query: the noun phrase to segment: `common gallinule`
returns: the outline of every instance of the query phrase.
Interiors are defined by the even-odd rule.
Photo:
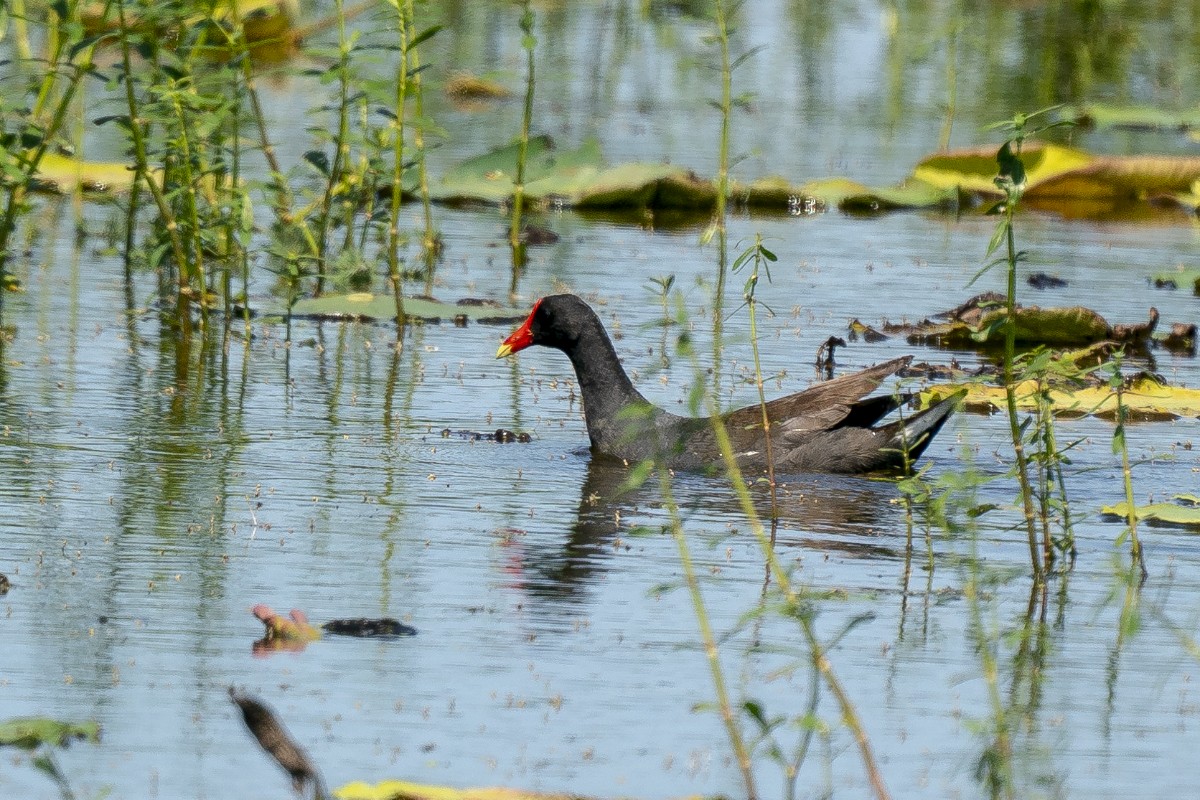
[[[582,299],[564,294],[538,299],[526,321],[502,342],[496,357],[504,357],[536,344],[561,350],[570,358],[578,378],[592,451],[632,463],[652,458],[672,469],[700,471],[719,468],[722,460],[710,419],[678,416],[650,404],[631,383],[598,316]],[[898,398],[888,395],[863,398],[912,359],[903,357],[814,385],[801,392],[770,401],[766,405],[771,423],[772,453],[777,471],[858,473],[903,467],[905,448],[910,461],[918,457],[952,412],[957,398],[946,399],[929,409],[878,427],[871,427],[900,404]],[[768,466],[760,405],[753,405],[722,416],[741,469],[757,473]]]

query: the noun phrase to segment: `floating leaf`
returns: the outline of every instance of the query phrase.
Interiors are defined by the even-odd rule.
[[[1062,308],[1045,308],[1032,306],[1016,309],[1016,341],[1022,344],[1043,344],[1053,346],[1069,346],[1089,344],[1110,338],[1112,330],[1106,321],[1096,312],[1081,306]],[[904,335],[910,343],[969,348],[999,345],[1003,339],[998,335],[998,325],[1004,318],[1003,310],[985,309],[973,315],[944,322],[925,321],[909,325],[887,325],[884,332],[893,335]]]
[[[1200,499],[1193,495],[1177,495],[1173,498],[1179,502],[1163,502],[1134,506],[1134,513],[1138,520],[1145,520],[1168,525],[1200,529]],[[1123,518],[1128,519],[1128,504],[1123,501],[1113,505],[1107,505],[1101,508],[1101,514]]]
[[[993,183],[997,173],[996,151],[994,147],[981,147],[936,154],[923,159],[914,169],[913,178],[943,189],[955,188],[990,197],[1003,197],[1003,192]],[[1050,144],[1025,145],[1020,154],[1028,193],[1040,184],[1064,174],[1076,171],[1092,163],[1095,157],[1076,149]]]
[[[1190,109],[1179,111],[1166,110],[1149,106],[1127,105],[1114,105],[1099,103],[1090,103],[1077,106],[1067,106],[1060,110],[1061,117],[1082,126],[1123,128],[1149,130],[1182,130],[1200,127],[1200,110]]]
[[[1157,155],[1093,157],[1090,163],[1070,171],[1047,177],[1030,189],[1027,195],[1036,199],[1061,198],[1080,198],[1121,202],[1140,201],[1172,193],[1188,192],[1200,175],[1200,158]]]
[[[896,187],[870,187],[842,178],[828,178],[805,184],[797,189],[800,199],[814,201],[823,207],[835,207],[848,212],[866,213],[902,209],[952,207],[958,203],[958,192],[956,186],[939,186],[917,178],[911,179]]]
[[[334,790],[333,795],[340,800],[586,800],[578,794],[547,793],[521,790],[499,787],[459,789],[449,787],[417,784],[403,781],[384,781],[374,785],[359,781],[346,784]],[[701,800],[694,796],[685,800]]]
[[[456,321],[463,322],[468,320],[482,323],[507,324],[521,321],[528,315],[526,310],[504,307],[490,301],[474,300],[461,300],[456,303],[444,303],[428,297],[404,299],[404,310],[409,318],[424,322]],[[395,316],[394,298],[389,294],[376,295],[364,292],[302,299],[296,302],[292,309],[293,316],[320,319],[392,320]],[[277,309],[269,313],[281,315],[285,312]]]
[[[444,87],[444,92],[451,97],[459,101],[474,100],[491,100],[504,99],[510,97],[512,93],[509,89],[496,81],[486,78],[477,76],[472,73],[464,71],[459,71],[452,74],[447,80]]]
[[[597,175],[589,185],[580,188],[573,199],[573,205],[580,208],[595,209],[629,208],[688,209],[709,208],[715,203],[716,191],[712,183],[701,179],[683,168],[661,164],[628,164],[609,169]]]
[[[1167,270],[1152,274],[1149,279],[1155,288],[1174,289],[1180,288],[1191,289],[1200,295],[1200,269],[1181,269]]]
[[[1168,420],[1200,417],[1200,390],[1168,386],[1144,376],[1133,381],[1122,393],[1121,400],[1130,418],[1145,421]],[[1091,386],[1084,388],[1050,388],[1049,397],[1054,413],[1063,416],[1095,416],[1115,420],[1117,412],[1116,395],[1106,386]],[[934,385],[919,394],[922,407],[927,407],[965,388],[964,407],[972,411],[990,413],[1005,408],[1006,399],[1003,387],[974,383]],[[1036,406],[1039,387],[1035,380],[1020,382],[1015,388],[1018,407],[1024,410],[1033,410]]]
[[[59,721],[50,718],[38,718],[17,718],[0,722],[0,746],[12,746],[27,750],[33,750],[43,745],[54,747],[65,747],[75,740],[99,742],[100,728],[98,723],[94,721],[80,723]]]
[[[132,186],[136,173],[125,164],[96,162],[89,162],[74,157],[48,152],[41,159],[36,177],[36,188],[43,191],[65,194],[73,193],[77,188],[87,193],[108,194],[126,192]]]

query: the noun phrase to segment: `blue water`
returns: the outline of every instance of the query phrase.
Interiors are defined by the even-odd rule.
[[[19,269],[26,292],[5,298],[5,323],[14,329],[0,368],[0,564],[15,586],[0,602],[0,718],[34,714],[102,722],[102,745],[79,744],[57,756],[78,797],[214,798],[285,795],[288,780],[248,738],[224,691],[235,685],[270,703],[334,785],[388,779],[652,798],[743,792],[719,717],[701,709],[715,697],[658,484],[612,499],[624,475],[591,463],[574,377],[561,354],[533,349],[505,362],[492,357],[507,327],[415,327],[397,354],[388,325],[297,322],[289,348],[281,323],[256,320],[251,341],[196,347],[181,378],[175,346],[151,309],[153,282],[142,277],[127,298],[120,259],[73,245],[71,206],[47,202],[47,237]],[[1189,642],[1200,620],[1200,543],[1187,531],[1143,527],[1149,571],[1139,629],[1118,641],[1120,524],[1099,517],[1099,506],[1124,497],[1109,422],[1062,420],[1058,440],[1078,443],[1068,475],[1080,552],[1064,592],[1053,582],[1035,662],[1018,657],[1028,595],[1028,552],[1016,512],[1004,508],[951,532],[917,518],[911,552],[896,488],[867,478],[786,477],[777,551],[798,586],[815,593],[817,635],[829,642],[856,619],[828,656],[862,720],[893,797],[984,797],[974,776],[991,710],[965,586],[982,579],[979,617],[999,653],[1000,694],[1011,715],[1017,796],[1109,798],[1188,796],[1198,715]],[[732,243],[763,235],[779,258],[757,296],[774,313],[759,320],[769,396],[808,386],[816,347],[851,321],[920,320],[1001,284],[998,272],[968,288],[993,229],[990,219],[904,213],[865,221],[832,213],[809,217],[733,217]],[[871,182],[894,181],[935,144],[938,116],[906,112],[899,130],[874,110],[889,99],[887,15],[868,2],[839,7],[821,51],[802,48],[786,8],[769,4],[742,35],[771,48],[747,67],[759,110],[737,122],[745,174],[845,174]],[[617,3],[542,11],[563,16],[561,40],[546,33],[547,87],[568,86],[581,98],[542,96],[543,125],[567,142],[597,128],[612,158],[670,159],[709,173],[714,149],[700,23],[683,18],[634,25],[628,49],[598,56],[606,83],[591,82],[588,43]],[[713,366],[712,295],[716,257],[694,228],[666,231],[557,213],[543,219],[563,240],[532,252],[518,303],[555,291],[574,290],[597,306],[641,392],[679,411],[695,379],[695,366],[676,352],[648,278],[675,274],[703,370]],[[724,481],[681,474],[672,483],[735,701],[753,698],[773,716],[806,713],[811,675],[798,625],[776,612],[755,618],[765,575],[759,545]],[[1113,322],[1142,322],[1153,304],[1166,322],[1196,322],[1197,298],[1150,288],[1148,273],[1196,261],[1193,225],[1071,222],[1047,215],[1022,218],[1019,234],[1035,268],[1065,277],[1069,288],[1024,294],[1028,303],[1091,306]],[[448,253],[435,294],[503,298],[509,284],[498,211],[438,210]],[[927,452],[931,480],[975,471],[991,478],[979,499],[1009,504],[1007,424],[999,417],[957,415]],[[326,637],[299,653],[252,654],[262,628],[249,611],[259,601],[316,619],[390,615],[418,628],[416,638],[370,641]],[[1129,427],[1139,501],[1196,489],[1199,422],[1187,419]],[[824,690],[816,710],[820,725],[798,783],[800,797],[869,795],[856,745]],[[721,363],[722,403],[754,402],[741,276],[730,277]],[[974,354],[919,350],[896,340],[839,351],[841,372],[910,352],[933,363],[976,363]],[[56,797],[54,786],[14,750],[0,769],[0,797]],[[447,109],[447,128],[473,134],[446,149],[477,152],[513,128]],[[1195,359],[1158,352],[1156,370],[1181,385],[1200,386]],[[441,430],[493,431],[500,427],[532,433],[529,445],[473,441]],[[915,109],[936,106],[938,68],[916,64]],[[761,754],[755,761],[762,797],[782,796],[780,768]],[[503,37],[499,69],[517,70],[519,45]],[[957,128],[986,141],[980,110]],[[85,219],[98,226],[108,211],[85,205]],[[275,101],[301,90],[286,78]]]

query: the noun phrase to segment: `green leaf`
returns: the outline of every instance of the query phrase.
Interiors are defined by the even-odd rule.
[[[1024,165],[1020,157],[1011,150],[1011,142],[1004,142],[997,154],[997,161],[999,169],[999,174],[1002,178],[1006,178],[1015,186],[1021,186],[1026,183],[1026,175]]]
[[[94,721],[80,723],[60,721],[42,717],[35,717],[11,719],[0,723],[0,746],[11,746],[26,750],[33,750],[43,745],[54,747],[65,747],[75,739],[98,743],[100,736],[100,725]]]
[[[410,41],[406,44],[406,51],[411,50],[432,37],[442,30],[444,26],[440,24],[436,24],[426,29],[417,35]]]
[[[1200,531],[1200,503],[1194,495],[1174,495],[1175,502],[1161,502],[1135,506],[1134,511],[1137,520],[1147,520],[1169,526],[1175,526]],[[1123,501],[1116,504],[1103,506],[1100,512],[1107,516],[1128,519],[1129,515],[1127,503]]]
[[[743,710],[751,719],[755,721],[762,732],[765,733],[770,732],[771,726],[760,704],[755,701],[748,700],[743,703]]]
[[[648,459],[640,462],[632,467],[626,477],[622,485],[622,492],[634,490],[640,488],[646,481],[652,473],[654,468],[654,461]]]

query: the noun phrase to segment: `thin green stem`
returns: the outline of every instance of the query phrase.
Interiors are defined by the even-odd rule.
[[[1035,509],[1026,453],[1018,414],[1014,368],[1017,330],[1016,321],[1016,289],[1017,257],[1013,220],[1017,206],[1016,194],[1012,193],[1006,203],[1004,220],[1008,267],[1004,330],[1003,382],[1005,387],[1006,409],[1014,452],[1016,472],[1027,533],[1034,580],[1039,582],[1044,579],[1044,566],[1038,550]]]
[[[729,32],[725,0],[717,0],[715,4],[717,35],[721,58],[721,98],[719,103],[721,115],[721,123],[716,184],[716,203],[713,224],[724,230],[729,182],[729,156],[732,107],[732,64],[730,55]]]
[[[515,294],[516,280],[518,272],[525,262],[525,250],[521,238],[521,224],[525,201],[525,181],[528,146],[532,124],[533,101],[535,86],[535,58],[536,38],[534,34],[535,17],[530,0],[524,0],[520,27],[523,33],[522,45],[526,52],[527,77],[520,137],[518,141],[518,150],[512,204],[509,238],[513,256],[512,293]]]
[[[334,196],[343,189],[343,173],[350,156],[349,127],[350,71],[352,44],[347,34],[343,0],[335,0],[335,11],[338,22],[339,59],[337,68],[338,84],[337,113],[337,131],[334,141],[334,152],[322,197],[317,238],[317,271],[314,296],[323,295],[328,271],[328,233],[332,222]]]
[[[396,22],[400,56],[397,68],[394,104],[393,163],[391,183],[388,237],[388,272],[393,294],[398,343],[402,341],[407,320],[404,308],[403,287],[403,277],[400,266],[400,215],[403,191],[404,153],[404,122],[406,110],[409,66],[408,57],[409,21],[402,7],[397,2],[394,6],[397,15]]]
[[[968,605],[971,626],[975,633],[989,704],[992,714],[992,731],[993,741],[985,758],[986,769],[979,770],[991,786],[993,798],[1000,793],[1010,800],[1014,796],[1011,771],[1012,751],[1008,718],[1000,692],[998,662],[995,650],[996,639],[988,633],[983,621],[979,583],[980,563],[977,552],[972,552],[969,578],[964,587],[964,595]]]
[[[162,189],[156,182],[149,166],[144,127],[146,123],[138,116],[138,106],[133,82],[132,55],[124,0],[116,0],[120,24],[119,33],[127,109],[129,113],[129,130],[134,157],[135,181],[142,181],[153,198],[167,233],[179,274],[179,280],[177,296],[178,318],[184,337],[191,335],[191,318],[188,309],[189,293],[184,272],[187,261],[182,237],[178,229],[178,224]]]
[[[414,110],[416,118],[413,130],[413,142],[416,153],[416,163],[418,175],[418,190],[422,201],[424,220],[423,247],[426,258],[426,293],[432,293],[433,270],[438,248],[436,234],[433,223],[432,202],[429,187],[426,153],[423,85],[419,46],[410,47],[409,58],[409,66],[412,77],[412,89],[414,97]],[[405,0],[405,7],[410,26],[415,24],[414,0]]]
[[[669,470],[658,468],[660,488],[669,513],[672,535],[677,545],[684,578],[697,620],[706,658],[713,681],[719,714],[726,729],[743,780],[748,800],[756,800],[757,794],[750,753],[740,729],[729,697],[718,648],[684,532],[678,507],[673,496]]]
[[[1133,563],[1140,571],[1142,582],[1147,578],[1147,569],[1144,562],[1143,553],[1138,534],[1137,515],[1126,431],[1127,409],[1123,401],[1124,388],[1120,373],[1120,360],[1118,356],[1114,370],[1115,374],[1117,410],[1117,429],[1114,435],[1114,444],[1120,452],[1123,484],[1127,513],[1127,523],[1130,536],[1131,558]]]
[[[792,586],[790,578],[779,560],[770,538],[760,518],[738,464],[726,429],[720,416],[715,397],[710,394],[708,400],[714,434],[721,453],[724,467],[738,500],[742,512],[750,522],[751,529],[759,544],[773,576],[789,607],[795,611],[804,638],[809,648],[811,661],[838,704],[843,721],[853,736],[875,797],[880,800],[890,797],[864,727],[851,699],[836,674],[816,634],[811,611],[805,608],[805,600]]]

